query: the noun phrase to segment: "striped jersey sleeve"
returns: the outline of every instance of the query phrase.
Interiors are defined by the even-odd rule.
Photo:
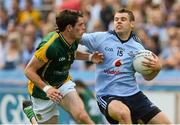
[[[58,34],[54,32],[53,32],[49,34],[48,34],[42,41],[38,47],[35,53],[34,54],[35,57],[42,61],[46,63],[47,61],[48,63],[49,57],[47,57],[47,50],[52,43],[58,36]]]

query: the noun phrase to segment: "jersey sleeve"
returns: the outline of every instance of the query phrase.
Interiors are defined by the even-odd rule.
[[[90,51],[92,52],[97,50],[98,47],[101,43],[101,37],[103,37],[102,34],[104,33],[100,32],[95,32],[97,33],[84,33],[81,40],[80,39],[80,44],[85,45],[89,50]]]
[[[145,49],[143,45],[139,43],[139,44],[136,45],[138,51],[142,50],[146,50]]]
[[[55,35],[51,35],[53,36],[47,40],[47,38],[45,37],[38,47],[34,54],[35,57],[42,61],[46,63],[46,61],[47,63],[49,59],[50,60],[54,57],[50,57],[54,55],[52,54],[54,50],[50,45],[51,45],[51,44],[57,36],[57,34],[53,34]],[[50,50],[52,51],[49,51]]]
[[[46,52],[47,48],[44,46],[41,47],[35,51],[34,56],[41,61],[46,62],[44,63],[48,62],[48,57],[47,59]]]
[[[136,46],[137,51],[144,50],[145,50],[144,45],[143,47],[143,43],[137,35],[133,36],[134,41],[137,41],[135,43],[137,44],[133,44]]]

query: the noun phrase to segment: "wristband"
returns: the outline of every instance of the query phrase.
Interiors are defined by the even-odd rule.
[[[47,85],[46,85],[43,89],[43,90],[45,93],[53,86]]]
[[[90,54],[88,58],[88,61],[92,61],[92,58],[93,54]]]

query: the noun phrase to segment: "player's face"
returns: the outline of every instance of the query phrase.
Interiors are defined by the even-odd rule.
[[[76,40],[77,39],[81,38],[86,29],[84,19],[83,17],[79,17],[78,20],[78,21],[75,25],[73,29],[73,33]]]
[[[114,17],[114,23],[115,31],[118,33],[125,33],[129,32],[133,29],[134,25],[134,21],[130,21],[128,13],[116,13]]]

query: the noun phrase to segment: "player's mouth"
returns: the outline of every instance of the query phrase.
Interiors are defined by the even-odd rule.
[[[116,29],[117,28],[118,29],[122,29],[124,27],[121,25],[117,25]]]

